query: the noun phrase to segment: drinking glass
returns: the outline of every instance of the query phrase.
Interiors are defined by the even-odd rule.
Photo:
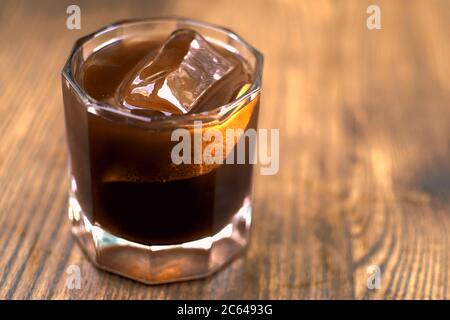
[[[77,41],[62,71],[62,84],[67,142],[69,154],[69,190],[68,211],[73,233],[81,247],[93,263],[100,268],[149,284],[161,283],[203,277],[213,273],[243,251],[248,242],[251,218],[252,163],[201,164],[174,164],[170,155],[177,141],[172,141],[172,134],[177,128],[193,134],[204,134],[213,129],[223,133],[228,129],[257,129],[263,58],[258,51],[230,30],[209,24],[181,18],[155,18],[114,23]],[[182,28],[187,28],[197,31],[211,43],[240,55],[248,66],[252,76],[252,82],[246,91],[228,104],[218,106],[210,111],[171,117],[144,117],[129,113],[90,97],[83,87],[82,80],[84,63],[94,53],[110,45],[124,41],[142,41],[167,38],[173,31]],[[246,139],[243,145],[250,146]]]

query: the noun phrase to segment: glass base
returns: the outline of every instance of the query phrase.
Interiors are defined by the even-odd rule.
[[[156,284],[193,279],[205,277],[215,272],[243,251],[247,244],[251,220],[251,202],[249,198],[245,199],[242,206],[225,227],[214,235],[193,241],[184,243],[169,245],[144,245],[126,240],[110,233],[95,224],[93,225],[82,211],[77,199],[73,196],[69,196],[69,217],[72,223],[72,231],[83,250],[95,265],[100,268],[148,284]]]

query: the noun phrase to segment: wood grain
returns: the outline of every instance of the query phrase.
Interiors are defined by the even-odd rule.
[[[450,3],[446,1],[375,1],[382,9],[382,30],[369,31],[366,27],[366,7],[374,1],[161,1],[78,1],[82,14],[82,30],[66,30],[65,25],[67,1],[3,1],[0,5],[0,121],[0,298],[9,299],[204,299],[448,299],[450,295],[450,103],[450,76],[448,31],[450,23]],[[281,166],[276,176],[256,176],[252,240],[246,255],[209,279],[158,286],[147,286],[96,269],[87,260],[72,238],[66,216],[66,155],[60,84],[60,71],[75,39],[113,21],[128,17],[179,15],[227,26],[255,45],[266,55],[260,128],[280,128]],[[82,278],[81,290],[68,290],[66,269],[71,265],[80,265]],[[381,268],[381,289],[367,290],[367,267],[376,264]]]

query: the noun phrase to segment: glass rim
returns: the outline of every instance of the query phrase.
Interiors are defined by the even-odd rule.
[[[241,108],[246,105],[245,101],[254,99],[261,89],[262,82],[263,54],[234,32],[227,28],[213,24],[190,19],[173,16],[157,17],[137,19],[127,19],[114,22],[103,27],[76,40],[74,44],[67,60],[62,70],[62,76],[70,85],[75,91],[77,96],[80,97],[87,110],[95,114],[100,115],[110,114],[116,117],[132,120],[146,124],[144,126],[160,124],[177,124],[199,120],[206,122],[217,121],[221,121]],[[171,21],[179,22],[208,29],[226,34],[229,37],[241,43],[255,58],[255,65],[252,71],[252,82],[249,88],[242,95],[226,104],[220,105],[213,109],[204,112],[179,115],[175,117],[159,116],[141,116],[126,112],[116,108],[109,104],[97,100],[90,96],[75,78],[72,69],[74,64],[74,60],[79,51],[88,41],[101,35],[124,26],[129,26],[135,24],[166,22]]]

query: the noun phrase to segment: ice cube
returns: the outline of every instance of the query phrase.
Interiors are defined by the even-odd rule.
[[[173,32],[169,38],[163,43],[156,56],[144,58],[129,74],[121,86],[119,92],[123,104],[131,109],[140,108],[155,110],[168,114],[187,114],[199,100],[213,85],[235,69],[236,65],[235,61],[229,60],[212,47],[201,35],[191,29],[181,29]]]

